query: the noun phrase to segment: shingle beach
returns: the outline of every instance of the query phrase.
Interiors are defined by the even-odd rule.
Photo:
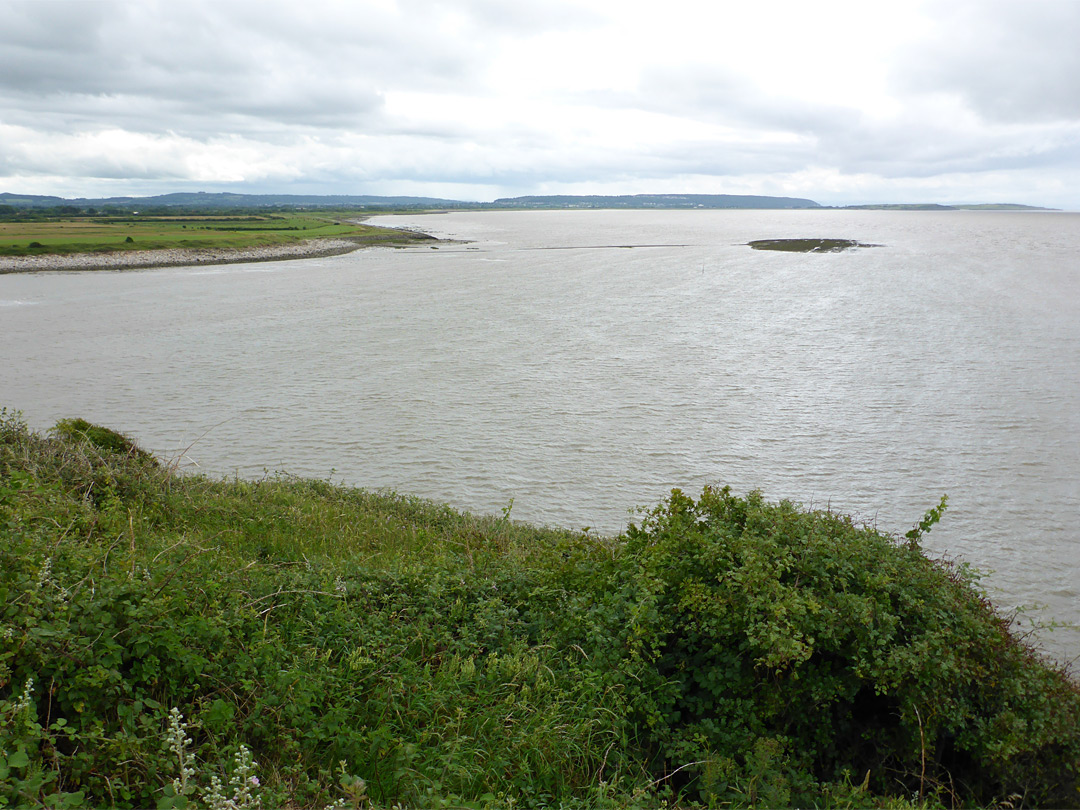
[[[272,261],[331,256],[350,252],[364,245],[347,239],[316,239],[282,245],[232,249],[225,248],[138,250],[69,254],[48,254],[37,256],[0,257],[0,273],[47,271],[120,270],[183,266]]]

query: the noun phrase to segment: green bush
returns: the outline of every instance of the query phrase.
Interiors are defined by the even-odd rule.
[[[132,439],[114,430],[91,423],[84,419],[64,419],[59,421],[53,429],[55,434],[68,439],[87,442],[96,448],[109,453],[138,458],[145,461],[155,461],[151,455],[140,449]]]
[[[579,623],[589,627],[578,643],[607,639],[594,654],[606,671],[619,672],[656,771],[668,774],[681,767],[683,784],[707,801],[777,804],[814,802],[821,785],[857,775],[878,795],[940,795],[950,803],[993,803],[1020,796],[1025,804],[1058,806],[1076,803],[1080,751],[1080,696],[1076,683],[1021,644],[976,586],[970,570],[927,559],[913,542],[904,543],[838,515],[765,502],[757,492],[740,499],[725,489],[706,488],[698,502],[678,491],[627,534],[623,555],[609,568],[588,612],[566,626],[570,637]],[[941,505],[924,519],[924,530],[940,515]]]

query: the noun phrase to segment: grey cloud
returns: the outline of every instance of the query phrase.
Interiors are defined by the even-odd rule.
[[[795,132],[808,132],[835,124],[849,112],[842,103],[831,105],[809,104],[793,98],[776,98],[759,89],[746,74],[738,74],[730,69],[688,67],[655,67],[642,73],[636,94],[637,106],[697,120],[732,125],[748,125],[758,128],[772,128]]]
[[[749,143],[729,144],[718,144],[706,141],[690,141],[645,157],[641,160],[640,170],[649,172],[653,176],[691,175],[725,177],[760,174],[793,173],[803,170],[813,163],[810,157],[810,150],[804,145],[782,150]]]
[[[816,157],[822,164],[836,167],[845,173],[878,175],[885,178],[928,177],[940,174],[969,173],[1046,167],[1056,165],[1066,167],[1076,162],[1076,148],[1080,143],[1080,126],[1014,128],[987,126],[961,126],[947,117],[938,117],[922,108],[914,107],[898,117],[885,121],[859,120],[849,127],[834,127],[817,133]]]
[[[70,49],[81,52],[92,49],[94,32],[117,10],[116,2],[80,2],[76,0],[56,0],[47,3],[36,0],[8,0],[1,5],[5,23],[0,32],[0,37],[8,45],[19,44],[31,49],[55,49],[60,42]]]
[[[509,2],[505,0],[400,0],[402,7],[410,14],[423,19],[448,13],[458,14],[475,32],[493,31],[528,34],[552,31],[578,30],[602,26],[607,18],[572,0],[545,0],[541,2]]]
[[[938,173],[977,172],[1074,163],[1080,127],[1030,126],[1021,132],[1014,126],[979,126],[960,108],[946,104],[928,104],[919,92],[902,99],[900,112],[876,119],[866,114],[859,98],[837,98],[828,104],[808,103],[796,98],[777,98],[764,93],[745,75],[723,70],[694,67],[663,67],[644,71],[636,91],[592,100],[607,105],[662,113],[681,119],[727,126],[741,133],[743,143],[732,146],[700,144],[699,155],[718,154],[715,159],[698,158],[698,173],[737,174],[759,172],[796,171],[814,166],[826,166],[851,174],[876,174],[890,178],[931,176]]]
[[[115,153],[71,156],[57,160],[54,155],[28,154],[20,150],[13,154],[11,162],[0,170],[0,175],[9,177],[34,174],[97,178],[105,180],[154,180],[175,181],[186,177],[185,167],[177,155],[169,159],[156,159],[152,162],[141,160],[135,156]]]
[[[439,90],[458,86],[478,69],[478,58],[466,44],[404,25],[398,17],[342,4],[313,11],[295,4],[259,4],[256,14],[248,5],[191,3],[173,4],[95,2],[91,3],[13,3],[5,7],[10,24],[0,28],[0,120],[8,120],[20,110],[65,110],[68,123],[80,115],[85,126],[123,125],[146,131],[172,130],[181,132],[220,131],[222,116],[251,118],[244,130],[256,129],[264,122],[333,128],[378,127],[384,88],[389,86]]]
[[[400,150],[407,157],[392,164],[371,168],[368,179],[397,179],[449,183],[492,183],[507,189],[528,189],[551,183],[580,183],[582,178],[603,183],[630,179],[657,180],[682,175],[732,176],[740,174],[799,171],[806,164],[802,158],[752,144],[717,145],[706,141],[683,139],[663,147],[623,147],[616,143],[603,147],[553,141],[545,142],[528,139],[519,140],[504,132],[500,141],[476,147],[468,154],[446,145],[441,139],[410,138],[414,148]]]
[[[1010,0],[950,0],[933,4],[941,27],[929,40],[900,55],[903,61],[894,70],[897,85],[919,92],[955,93],[986,119],[999,122],[1080,120],[1080,4],[1072,0],[1036,0],[1021,3]]]

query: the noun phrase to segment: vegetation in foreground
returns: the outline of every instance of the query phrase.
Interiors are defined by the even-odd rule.
[[[246,482],[181,475],[108,429],[69,419],[42,436],[6,410],[0,416],[0,798],[7,805],[157,807],[350,807],[736,807],[1076,806],[1080,757],[1080,689],[1068,675],[1034,655],[993,610],[967,570],[925,558],[917,541],[941,514],[935,507],[905,539],[889,537],[840,516],[707,487],[697,500],[677,491],[616,539],[533,527],[502,518],[470,516],[436,503],[281,476]]]
[[[271,246],[318,238],[346,239],[363,244],[398,243],[432,238],[423,234],[360,224],[347,220],[364,214],[336,212],[285,212],[244,215],[100,215],[15,217],[0,223],[0,256],[31,256],[51,254],[95,253],[129,250],[177,249],[229,249]]]

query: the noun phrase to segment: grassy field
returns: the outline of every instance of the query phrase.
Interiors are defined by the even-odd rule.
[[[987,601],[971,572],[924,557],[918,541],[942,514],[944,499],[904,538],[887,536],[838,515],[707,487],[697,499],[677,491],[618,538],[531,526],[500,516],[474,516],[422,499],[279,475],[253,481],[184,475],[109,429],[67,419],[45,435],[30,431],[17,414],[0,410],[0,806],[89,807],[265,807],[618,809],[766,807],[899,808],[1077,806],[1080,759],[1080,688],[1068,674],[1034,654]]]
[[[16,221],[0,222],[0,256],[17,256],[115,251],[120,250],[230,248],[269,246],[322,237],[343,238],[366,244],[409,241],[424,237],[414,233],[364,225],[350,221],[363,215],[344,213],[290,213],[241,216],[144,217],[140,216],[52,218],[46,221]]]

